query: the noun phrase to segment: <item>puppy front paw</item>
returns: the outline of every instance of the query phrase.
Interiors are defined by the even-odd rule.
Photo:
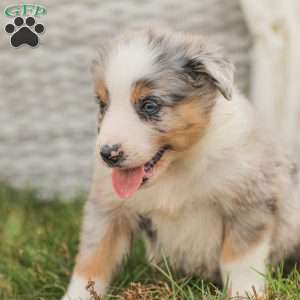
[[[104,294],[105,290],[104,284],[99,280],[92,281],[86,280],[77,276],[73,276],[67,291],[62,300],[88,300],[93,299],[97,300],[98,298]]]
[[[246,300],[250,299],[257,300],[263,300],[267,299],[266,297],[265,290],[262,286],[258,287],[259,286],[250,286],[249,284],[249,286],[242,288],[244,287],[239,287],[233,288],[230,290],[230,294],[229,299],[232,300]]]

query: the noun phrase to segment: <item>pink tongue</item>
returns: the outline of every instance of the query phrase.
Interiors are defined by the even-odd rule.
[[[144,175],[145,175],[144,168],[145,167],[139,167],[137,168],[125,170],[119,169],[116,168],[112,170],[112,180],[113,186],[116,192],[120,197],[125,199],[131,197],[138,189],[142,183]]]

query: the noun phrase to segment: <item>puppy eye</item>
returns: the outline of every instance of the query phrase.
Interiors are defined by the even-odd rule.
[[[107,108],[107,104],[103,101],[100,101],[100,106],[101,110],[105,110]]]
[[[141,107],[141,111],[149,116],[152,116],[156,114],[160,111],[160,105],[155,99],[151,98],[145,98]]]
[[[99,95],[96,95],[96,103],[99,104],[101,113],[104,113],[107,107],[107,103],[103,101]]]

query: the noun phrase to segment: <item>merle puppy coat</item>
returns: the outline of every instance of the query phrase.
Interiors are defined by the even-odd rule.
[[[254,290],[263,295],[265,289],[264,273],[268,264],[275,264],[285,257],[294,253],[300,241],[300,218],[299,179],[297,166],[278,142],[264,127],[251,105],[235,88],[233,82],[233,65],[223,56],[221,51],[209,44],[206,39],[196,36],[148,29],[123,35],[101,50],[99,61],[93,65],[96,96],[99,104],[98,133],[96,144],[95,174],[89,198],[86,204],[80,248],[71,282],[64,299],[90,299],[86,286],[89,280],[95,281],[95,290],[102,295],[110,282],[114,272],[129,252],[132,238],[141,231],[145,237],[149,258],[158,263],[163,253],[168,256],[171,264],[189,274],[197,274],[204,278],[214,280],[221,274],[223,282],[229,282],[231,296],[244,296]]]

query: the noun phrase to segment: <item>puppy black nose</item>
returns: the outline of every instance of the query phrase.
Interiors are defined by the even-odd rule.
[[[114,167],[119,165],[122,160],[123,162],[124,156],[123,150],[122,152],[120,149],[120,144],[109,145],[105,144],[107,145],[102,146],[100,150],[100,154],[102,158],[110,167]]]

